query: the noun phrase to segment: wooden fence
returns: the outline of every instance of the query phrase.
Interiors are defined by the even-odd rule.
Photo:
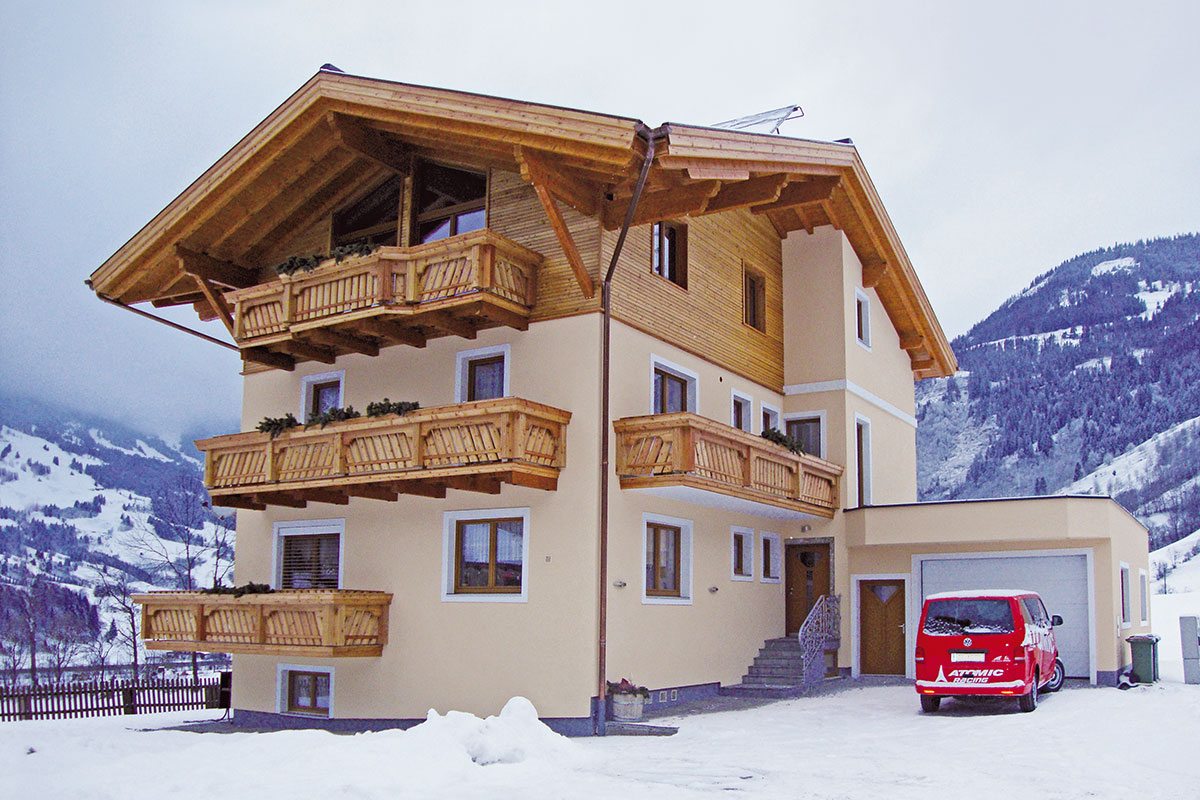
[[[0,721],[61,719],[136,714],[222,707],[220,677],[194,679],[189,678],[174,680],[117,680],[88,683],[74,683],[32,687],[0,688]]]

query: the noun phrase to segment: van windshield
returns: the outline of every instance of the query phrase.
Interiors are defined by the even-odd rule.
[[[988,634],[1011,633],[1015,630],[1010,603],[1007,599],[947,599],[933,601],[929,603],[923,630],[925,634],[938,635]]]

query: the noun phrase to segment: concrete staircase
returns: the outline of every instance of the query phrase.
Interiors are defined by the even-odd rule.
[[[721,687],[720,693],[724,695],[771,698],[796,696],[804,693],[803,676],[803,659],[800,644],[797,638],[793,636],[766,640],[740,684]]]

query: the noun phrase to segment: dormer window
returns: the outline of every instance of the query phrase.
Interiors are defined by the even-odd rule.
[[[450,167],[430,162],[419,164],[414,189],[415,223],[414,234],[415,243],[426,243],[482,229],[486,226],[487,175]]]
[[[402,179],[397,176],[387,180],[358,201],[334,214],[332,220],[332,242],[335,247],[361,243],[382,246],[395,246],[398,240],[399,212]]]

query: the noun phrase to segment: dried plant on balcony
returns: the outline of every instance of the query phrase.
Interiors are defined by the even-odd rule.
[[[332,423],[359,418],[363,415],[351,406],[345,407],[334,407],[322,412],[311,412],[304,426],[307,428],[317,425],[322,429]]]
[[[775,428],[765,428],[761,434],[762,438],[781,446],[799,455],[806,454],[800,442],[783,432]]]
[[[297,272],[307,272],[311,271],[326,261],[331,260],[340,263],[347,258],[371,255],[379,246],[364,242],[358,242],[333,248],[328,254],[313,254],[305,256],[291,256],[285,261],[275,266],[274,271],[281,275],[291,275]]]
[[[211,595],[231,595],[234,597],[240,597],[246,595],[269,594],[277,591],[266,584],[249,582],[240,586],[229,587],[225,586],[220,586],[201,589],[201,593]]]
[[[259,432],[269,434],[272,439],[276,438],[281,434],[292,428],[299,426],[300,422],[293,414],[289,413],[281,417],[264,417],[255,428]]]
[[[404,416],[420,408],[420,403],[411,401],[390,401],[390,399],[385,397],[382,401],[377,401],[369,403],[366,409],[366,416],[372,418],[385,416],[393,414],[400,416]]]

